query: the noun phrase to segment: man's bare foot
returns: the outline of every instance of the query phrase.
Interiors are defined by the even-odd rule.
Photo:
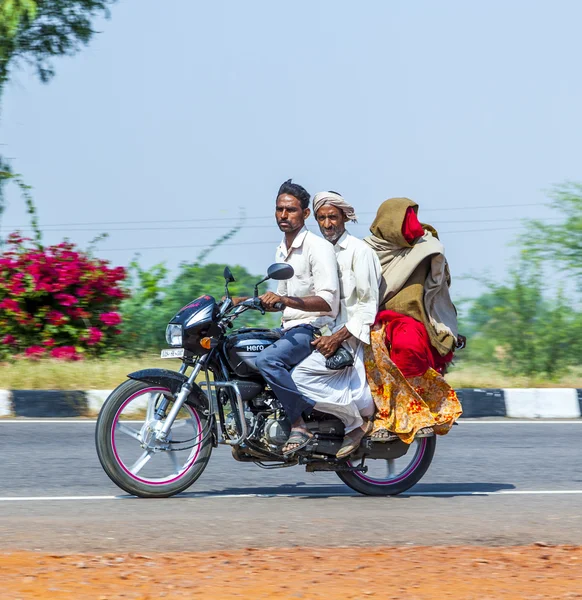
[[[358,448],[363,437],[369,434],[373,427],[373,423],[370,421],[364,421],[363,425],[345,435],[342,446],[336,455],[337,458],[343,458],[348,456]]]
[[[290,437],[288,439],[282,450],[284,456],[290,455],[304,447],[313,439],[314,435],[305,428],[307,427],[294,427],[291,431]]]

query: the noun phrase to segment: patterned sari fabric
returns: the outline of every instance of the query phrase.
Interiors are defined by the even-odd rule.
[[[449,386],[444,377],[431,368],[423,375],[407,379],[402,374],[390,358],[389,351],[385,343],[386,323],[379,323],[371,332],[371,344],[365,347],[365,363],[367,378],[377,410],[372,435],[382,431],[386,431],[397,434],[402,441],[408,444],[412,442],[419,429],[426,427],[433,427],[436,434],[443,435],[447,433],[462,413],[461,405],[454,390]]]

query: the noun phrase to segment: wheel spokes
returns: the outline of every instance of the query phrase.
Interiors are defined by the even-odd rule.
[[[118,422],[116,428],[117,429],[123,433],[141,442],[141,440],[140,433],[134,429],[120,422]]]
[[[187,425],[191,425],[194,429],[195,428],[194,421],[190,418],[186,418],[184,419],[176,419],[173,424],[172,426],[172,430],[175,429],[183,427]]]
[[[171,451],[167,451],[166,453],[168,456],[173,466],[174,470],[173,475],[177,475],[180,473],[182,466],[179,461],[177,454],[177,452]]]
[[[137,475],[142,468],[147,464],[153,455],[153,451],[146,450],[134,464],[129,470],[132,474]]]
[[[396,460],[394,459],[388,459],[387,461],[388,479],[393,479],[396,473]]]
[[[150,393],[148,396],[146,418],[147,422],[151,422],[154,418],[156,401],[160,394],[155,395]]]

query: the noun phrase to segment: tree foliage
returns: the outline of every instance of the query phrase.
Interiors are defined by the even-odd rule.
[[[582,318],[575,292],[582,290],[582,183],[568,182],[552,190],[550,206],[561,219],[557,224],[532,219],[527,222],[528,235],[518,238],[520,257],[516,267],[511,269],[506,282],[482,281],[488,289],[485,293],[469,302],[461,324],[469,337],[468,349],[460,360],[480,364],[489,364],[510,374],[553,379],[572,366],[579,366],[582,362]],[[569,295],[563,289],[549,288],[547,274],[553,274],[552,281],[556,286],[560,280],[555,274],[559,272],[566,276],[562,278]]]
[[[529,234],[525,243],[525,248],[530,256],[539,258],[550,262],[576,279],[578,285],[582,285],[582,183],[569,182],[555,188],[550,195],[552,199],[550,206],[564,219],[558,224],[549,224],[539,220],[529,220]]]
[[[550,297],[545,296],[543,272],[541,263],[524,256],[515,268],[511,270],[506,281],[502,283],[484,281],[488,291],[471,302],[463,323],[470,339],[465,361],[481,364],[489,364],[509,374],[553,378],[559,375],[570,366],[579,364],[582,359],[582,346],[579,335],[582,325],[582,314],[574,309],[561,291]]]
[[[99,16],[109,16],[109,8],[116,0],[0,0],[0,90],[9,78],[11,68],[20,62],[32,65],[41,81],[46,82],[54,75],[53,59],[59,56],[72,55],[89,42],[95,32],[92,25],[93,20]]]

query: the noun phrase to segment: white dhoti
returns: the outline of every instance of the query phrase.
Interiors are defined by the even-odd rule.
[[[359,342],[354,343],[350,341],[343,345],[349,349],[354,357],[354,365],[340,370],[331,370],[326,367],[326,358],[316,350],[292,371],[292,377],[299,391],[308,398],[316,402],[315,409],[338,417],[344,424],[346,434],[363,424],[362,416],[371,416],[374,411],[374,403],[366,377],[363,355],[363,344]]]

